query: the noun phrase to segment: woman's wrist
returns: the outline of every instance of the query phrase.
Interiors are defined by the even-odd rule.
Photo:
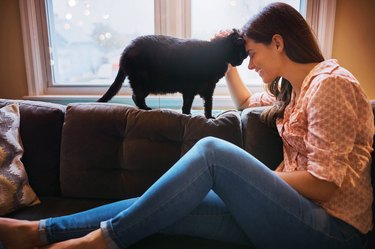
[[[225,75],[226,78],[231,77],[231,75],[235,74],[237,72],[237,68],[233,66],[230,64],[228,64],[228,68]]]

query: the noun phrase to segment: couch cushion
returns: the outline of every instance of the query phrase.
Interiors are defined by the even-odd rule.
[[[179,235],[172,235],[156,234],[142,240],[139,242],[130,246],[129,245],[129,249],[255,249],[255,247],[251,245],[247,246],[245,245],[241,245],[219,241],[212,240],[196,237],[187,236]]]
[[[240,117],[237,111],[232,111],[227,111],[220,114],[214,119],[207,119],[203,116],[194,116],[193,118],[189,118],[185,124],[182,147],[181,156],[185,153],[200,139],[207,136],[212,136],[220,138],[228,141],[242,148],[242,139]]]
[[[37,220],[71,214],[83,211],[103,205],[112,202],[109,200],[95,199],[73,198],[68,198],[49,196],[42,196],[40,198],[41,204],[37,205],[24,209],[19,210],[6,215],[6,217],[18,219],[29,220]]]
[[[85,103],[68,105],[63,133],[61,156],[61,183],[63,195],[72,197],[101,198],[126,198],[140,195],[185,153],[198,139],[209,134],[227,139],[240,145],[240,128],[238,115],[231,113],[224,114],[213,120],[208,120],[202,117],[185,115],[172,110],[159,110],[145,111],[129,106],[105,103]],[[211,133],[206,133],[207,129]]]
[[[271,127],[266,124],[260,120],[260,115],[266,107],[256,107],[250,108],[244,110],[241,115],[242,124],[242,128],[243,142],[244,149],[254,156],[268,167],[274,169],[278,166],[283,159],[282,141],[275,127]]]
[[[61,105],[36,101],[28,101],[16,100],[0,99],[0,108],[10,103],[18,103],[20,110],[20,131],[24,148],[24,153],[22,160],[29,178],[29,183],[35,191],[38,196],[47,196],[60,195],[59,172],[60,150],[61,134],[65,111],[65,106]]]

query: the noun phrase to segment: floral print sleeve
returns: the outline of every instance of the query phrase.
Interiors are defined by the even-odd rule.
[[[268,106],[272,105],[275,101],[275,97],[266,92],[261,92],[252,94],[249,100],[249,104],[248,107],[267,106]]]
[[[339,76],[330,76],[322,80],[316,79],[317,84],[312,83],[309,90],[312,91],[307,95],[311,96],[307,108],[308,133],[306,134],[305,141],[307,151],[308,163],[307,168],[310,173],[317,177],[334,183],[338,186],[341,186],[347,170],[348,166],[350,166],[349,155],[353,148],[355,137],[357,133],[356,129],[357,119],[357,111],[355,105],[356,101],[352,83],[343,81]]]

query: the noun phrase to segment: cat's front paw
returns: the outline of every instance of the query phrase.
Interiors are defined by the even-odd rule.
[[[215,117],[211,115],[206,115],[204,116],[208,119],[215,119]]]

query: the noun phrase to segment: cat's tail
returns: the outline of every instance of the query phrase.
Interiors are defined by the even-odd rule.
[[[96,101],[98,102],[108,102],[114,96],[118,93],[121,88],[124,81],[127,75],[125,71],[120,68],[116,77],[114,81],[110,87],[107,91],[101,98]]]

